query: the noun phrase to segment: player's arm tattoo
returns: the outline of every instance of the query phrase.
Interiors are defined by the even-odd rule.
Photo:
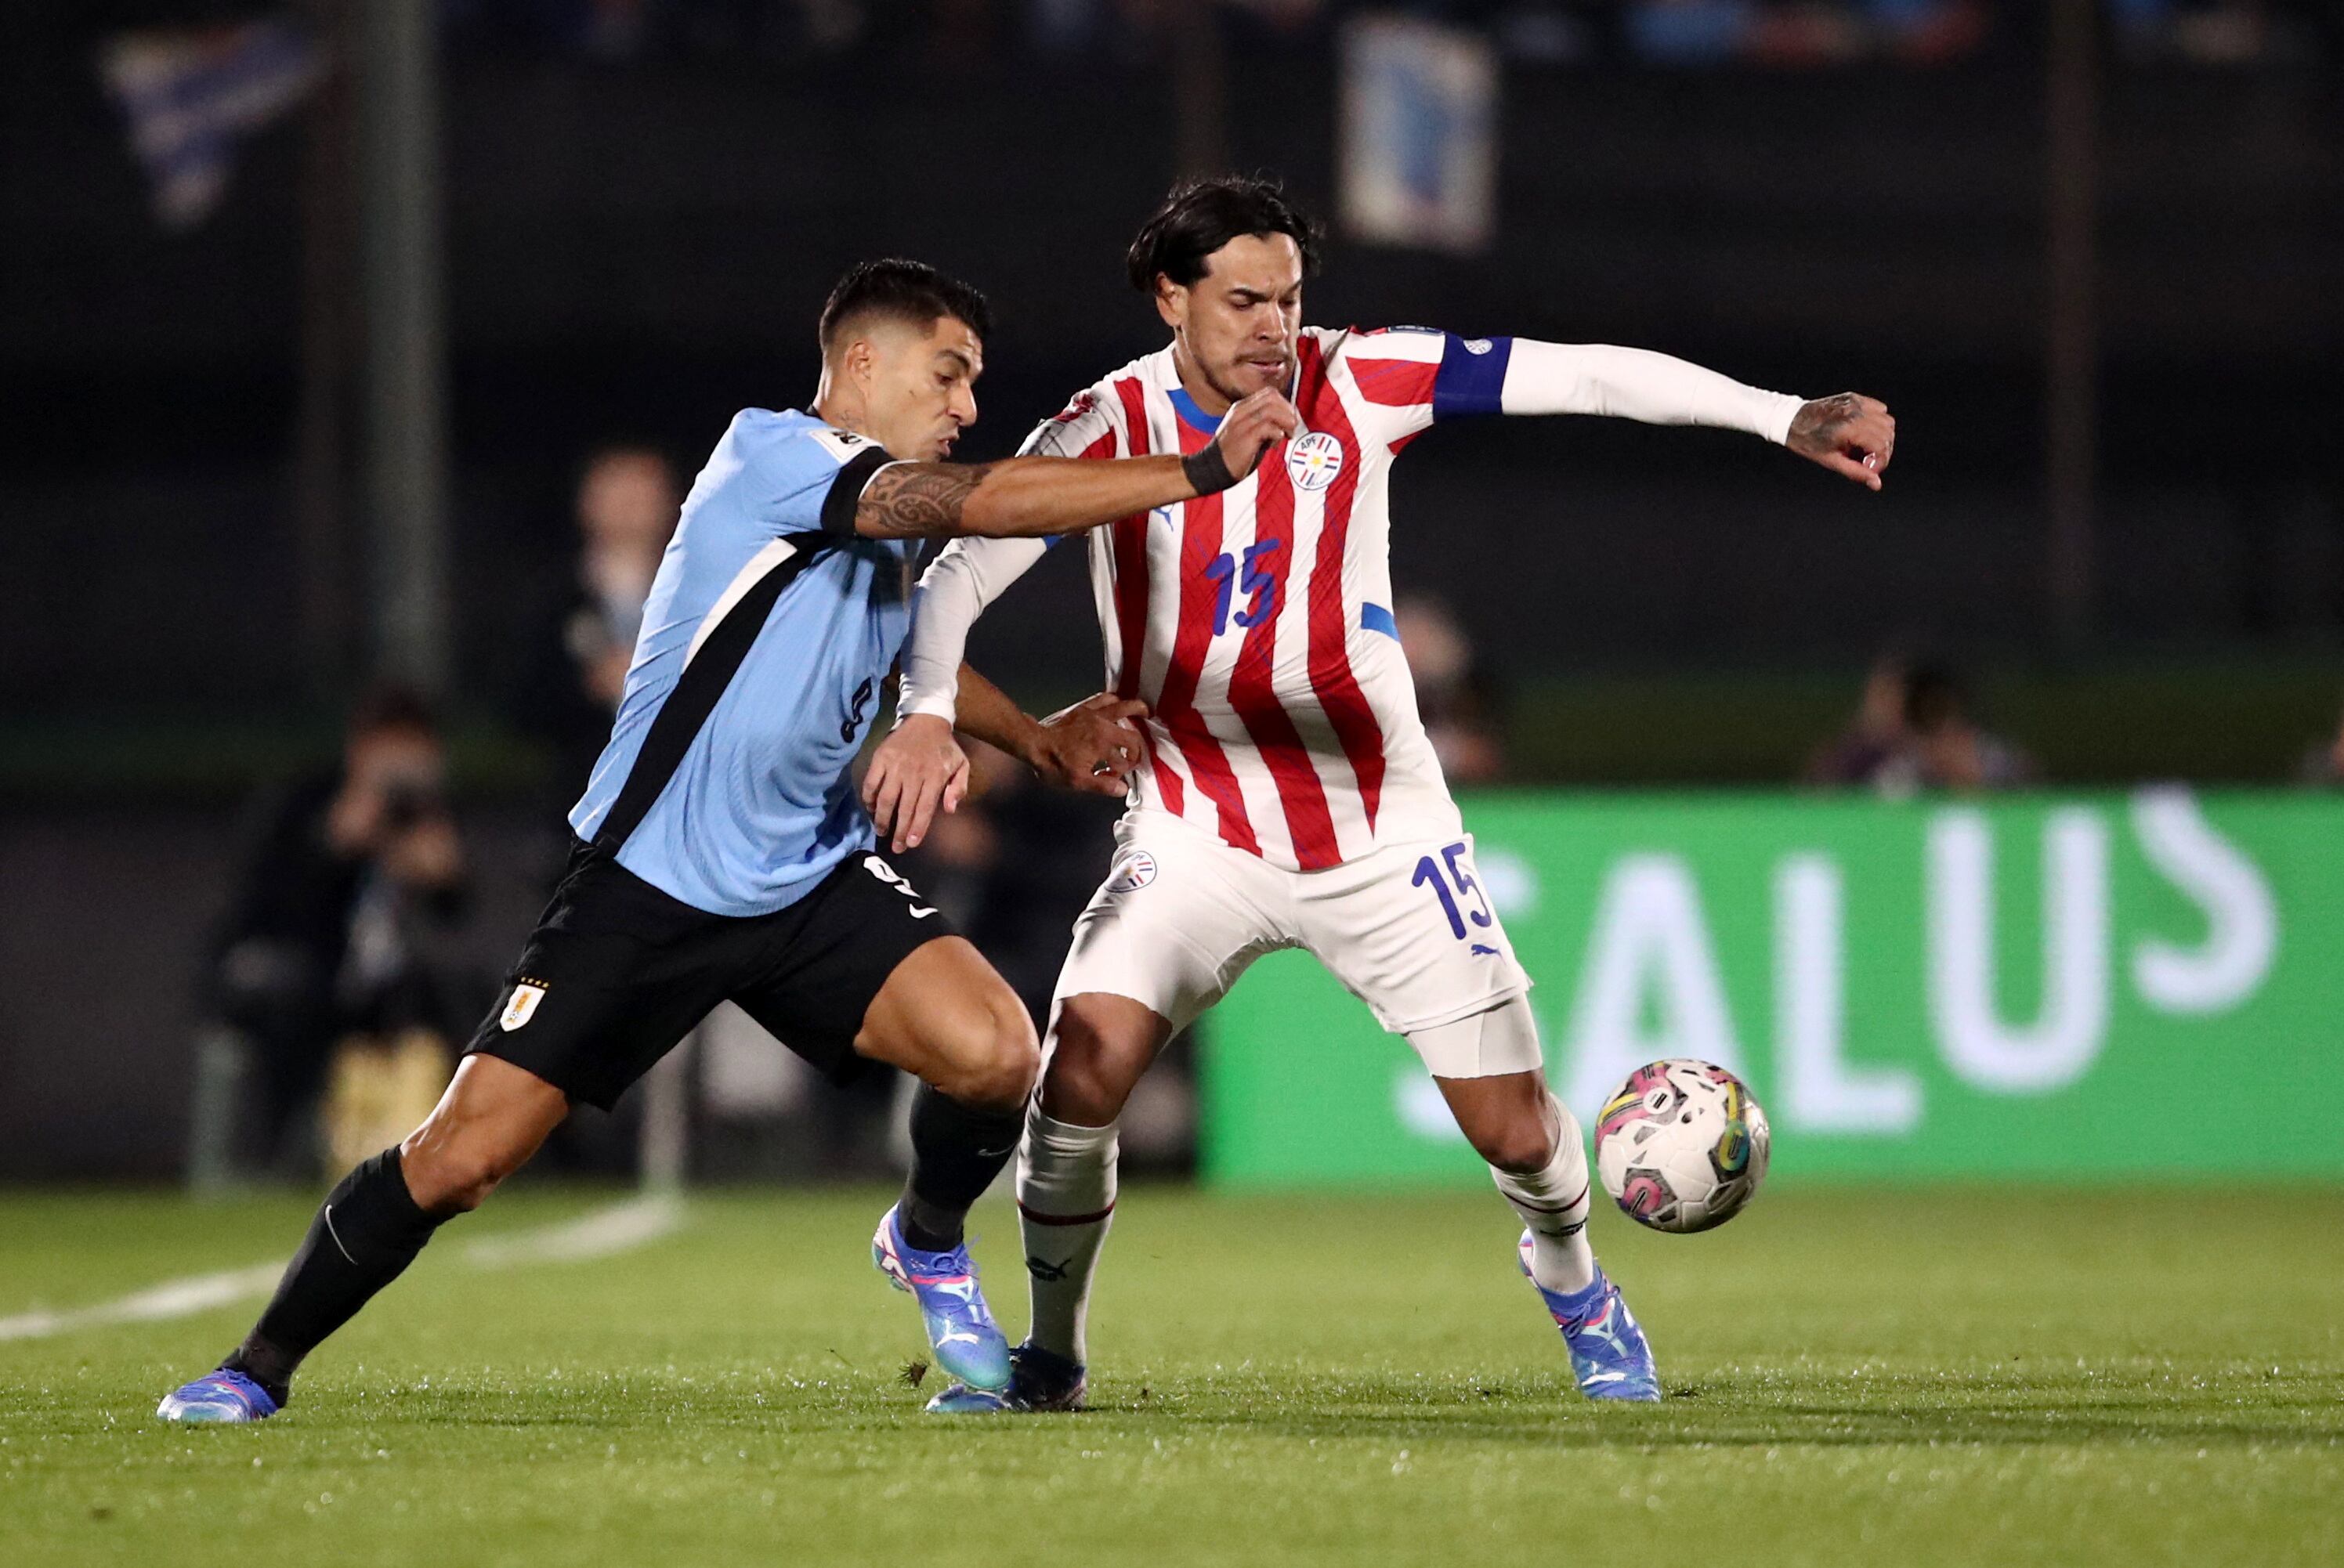
[[[1805,454],[1837,451],[1840,437],[1847,424],[1862,414],[1861,399],[1854,393],[1844,393],[1805,402],[1794,414],[1785,443],[1791,449]]]
[[[960,532],[965,500],[990,471],[991,465],[898,462],[878,470],[866,484],[857,502],[855,532],[867,538],[906,538],[945,536]]]

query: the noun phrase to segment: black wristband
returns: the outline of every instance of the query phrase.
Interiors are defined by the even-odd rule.
[[[1182,458],[1184,473],[1199,497],[1224,491],[1237,483],[1239,477],[1232,473],[1216,441]]]

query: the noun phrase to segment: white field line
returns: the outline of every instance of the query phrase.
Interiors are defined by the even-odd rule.
[[[284,1267],[280,1261],[170,1281],[103,1304],[65,1311],[35,1311],[0,1320],[0,1341],[41,1338],[89,1327],[129,1322],[159,1321],[187,1316],[248,1298],[265,1295],[272,1291]]]
[[[44,1338],[93,1327],[170,1320],[268,1295],[273,1291],[286,1265],[278,1261],[168,1281],[109,1302],[66,1311],[36,1310],[0,1319],[0,1342]],[[476,1241],[465,1250],[465,1258],[476,1267],[492,1269],[537,1262],[573,1261],[608,1256],[645,1245],[680,1228],[684,1206],[675,1198],[664,1195],[631,1200],[567,1221]]]
[[[645,1196],[591,1212],[575,1220],[502,1236],[480,1239],[468,1246],[465,1256],[477,1267],[493,1269],[539,1262],[585,1261],[612,1255],[648,1244],[679,1229],[683,1218],[682,1201],[670,1194]]]

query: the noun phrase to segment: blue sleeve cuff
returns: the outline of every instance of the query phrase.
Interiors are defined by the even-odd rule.
[[[1464,339],[1452,335],[1446,337],[1442,360],[1436,376],[1432,405],[1434,420],[1502,413],[1502,390],[1513,341],[1510,337]]]

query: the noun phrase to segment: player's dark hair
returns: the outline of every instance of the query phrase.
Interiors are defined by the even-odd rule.
[[[826,352],[834,346],[841,325],[856,317],[877,316],[926,327],[946,316],[962,321],[981,339],[990,337],[992,318],[989,304],[977,289],[923,263],[899,257],[861,262],[849,269],[830,293],[820,317],[819,342]]]
[[[606,462],[623,460],[649,460],[672,472],[673,465],[670,457],[660,446],[649,440],[627,437],[606,439],[590,448],[577,467],[580,483]]]
[[[437,734],[435,713],[423,697],[410,688],[395,684],[383,684],[371,689],[360,697],[349,713],[347,729],[351,735],[371,734],[390,730],[406,730],[424,734]]]
[[[1159,274],[1182,286],[1192,285],[1205,275],[1209,256],[1239,236],[1282,234],[1293,238],[1299,251],[1305,277],[1316,273],[1320,256],[1321,226],[1288,200],[1279,183],[1262,176],[1228,176],[1177,184],[1138,232],[1127,255],[1127,276],[1134,288],[1152,296]]]
[[[1905,676],[1904,717],[1908,728],[1920,734],[1933,733],[1965,715],[1968,708],[1967,693],[1959,674],[1948,665],[1936,659],[1924,658],[1908,665]]]

